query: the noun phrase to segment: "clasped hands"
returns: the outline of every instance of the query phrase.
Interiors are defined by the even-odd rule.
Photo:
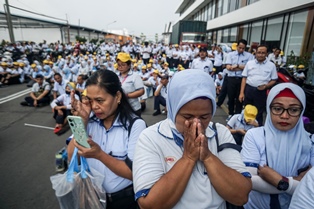
[[[199,160],[203,162],[210,158],[212,154],[209,149],[208,146],[208,140],[206,136],[205,135],[205,131],[201,124],[199,119],[193,119],[192,121],[190,120],[191,121],[186,120],[184,126],[184,132],[183,134],[184,138],[184,142],[183,144],[184,148],[183,157],[186,157],[191,160],[195,162]]]

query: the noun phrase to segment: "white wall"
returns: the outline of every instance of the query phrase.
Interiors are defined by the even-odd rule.
[[[40,29],[28,28],[16,28],[18,29],[13,29],[15,41],[33,41],[37,43],[43,42],[44,39],[48,42],[46,43],[57,42],[59,39],[61,42],[61,33],[59,28],[44,28]],[[10,41],[9,33],[7,28],[1,28],[0,31],[0,41],[3,39],[7,41]]]

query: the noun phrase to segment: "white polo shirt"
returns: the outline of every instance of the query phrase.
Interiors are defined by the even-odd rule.
[[[254,126],[249,124],[246,124],[245,120],[244,122],[244,118],[242,114],[235,114],[235,116],[234,114],[228,122],[227,125],[231,128],[236,130],[243,129],[246,131],[247,131],[252,128],[254,128]],[[256,120],[254,121],[257,123],[259,123]]]
[[[128,130],[123,127],[122,123],[118,121],[118,116],[110,129],[106,130],[101,121],[97,119],[94,122],[91,118],[87,128],[87,132],[89,136],[91,136],[92,140],[100,146],[101,150],[115,158],[119,160],[124,161],[127,157],[131,160],[133,160],[135,146],[140,134],[146,127],[146,125],[144,121],[140,119],[136,120],[131,128],[130,137],[128,137]],[[87,158],[88,165],[98,171],[105,176],[105,181],[104,179],[103,186],[107,193],[113,193],[121,190],[132,184],[132,181],[129,180],[122,177],[118,176],[108,168],[100,161],[92,158]]]
[[[152,187],[162,176],[168,172],[183,155],[183,148],[178,146],[174,140],[169,119],[166,119],[144,130],[141,134],[137,143],[133,163],[133,182],[136,199],[147,195]],[[225,202],[217,193],[211,183],[211,181],[208,177],[203,162],[197,161],[185,190],[181,198],[173,208],[177,209],[206,208],[212,208],[225,209]],[[236,170],[246,176],[250,176],[241,159],[239,152],[233,149],[225,149],[218,153],[217,152],[217,146],[215,138],[215,131],[208,127],[205,134],[208,138],[208,146],[211,152],[215,155],[226,165]],[[227,128],[220,124],[217,124],[217,128],[220,144],[227,143],[235,143],[233,138]],[[179,173],[177,178],[180,178]]]
[[[242,73],[242,77],[246,77],[247,78],[246,83],[251,86],[253,87],[257,87],[261,85],[267,84],[269,81],[273,80],[277,80],[278,77],[276,68],[275,64],[266,59],[264,62],[260,63],[255,59],[255,60],[248,61]]]
[[[200,57],[196,58],[195,58],[192,63],[191,68],[192,69],[198,69],[202,70],[207,73],[211,73],[212,71],[213,65],[211,60],[207,57],[205,59],[201,59]]]
[[[143,89],[144,89],[144,85],[142,80],[140,76],[136,73],[135,73],[131,70],[130,70],[127,75],[127,76],[123,78],[119,75],[118,74],[121,84],[122,84],[122,88],[125,94],[131,93],[138,90]],[[141,105],[138,99],[139,98],[129,98],[128,100],[134,111],[136,111],[140,109],[141,107]]]
[[[65,89],[68,82],[67,80],[62,79],[62,81],[60,85],[59,83],[55,81],[54,84],[53,92],[54,91],[59,93],[59,95],[60,95],[65,93]]]

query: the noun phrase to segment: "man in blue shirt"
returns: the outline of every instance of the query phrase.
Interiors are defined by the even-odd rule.
[[[228,119],[230,119],[233,114],[237,114],[241,113],[242,109],[242,104],[243,103],[238,100],[240,92],[242,75],[242,72],[245,67],[245,66],[248,61],[253,59],[253,55],[245,51],[247,43],[247,41],[243,39],[241,39],[240,41],[239,39],[237,46],[237,50],[232,52],[228,54],[226,62],[226,67],[228,71],[228,88],[227,92],[228,96],[228,105],[229,115]]]
[[[246,65],[242,73],[242,80],[240,93],[239,97],[239,101],[245,104],[251,104],[257,107],[258,113],[256,118],[260,126],[264,125],[263,124],[263,113],[266,109],[267,89],[269,89],[275,84],[278,77],[276,68],[275,64],[267,59],[267,48],[264,44],[257,47],[256,55],[256,59],[249,61]]]

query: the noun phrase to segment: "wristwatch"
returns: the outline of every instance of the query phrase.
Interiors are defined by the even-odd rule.
[[[282,178],[279,182],[277,186],[277,189],[281,191],[286,191],[289,187],[289,179],[286,177],[282,176]]]
[[[237,64],[237,68],[239,68],[239,64]]]

